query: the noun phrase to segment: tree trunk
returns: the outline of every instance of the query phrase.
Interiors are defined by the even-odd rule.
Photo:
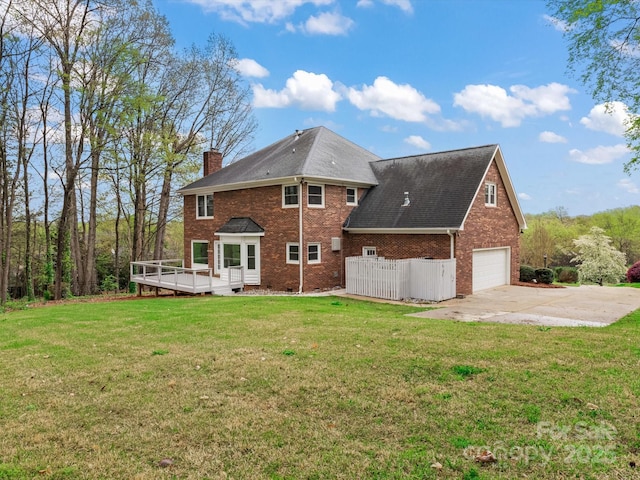
[[[168,166],[164,174],[163,183],[159,203],[155,242],[153,259],[158,260],[162,260],[163,258],[164,240],[166,232],[166,228],[170,203],[171,184],[172,178],[173,168],[172,166]]]
[[[57,300],[62,298],[70,293],[72,272],[70,263],[70,252],[71,215],[75,213],[75,183],[77,171],[73,163],[72,126],[71,97],[71,65],[67,62],[62,64],[63,70],[62,78],[64,97],[65,156],[66,182],[63,186],[63,204],[58,224],[54,298]]]

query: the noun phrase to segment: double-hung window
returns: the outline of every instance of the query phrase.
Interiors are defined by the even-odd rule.
[[[307,246],[307,253],[308,257],[307,262],[310,264],[314,264],[321,263],[321,243],[309,243]]]
[[[307,187],[307,204],[309,207],[324,208],[324,185],[315,185],[309,184]]]
[[[488,181],[485,185],[485,206],[497,206],[497,193],[496,184]]]
[[[202,195],[197,195],[197,201],[196,218],[200,219],[209,218],[213,218],[214,214],[214,207],[213,194],[206,194]]]
[[[299,204],[299,185],[283,185],[283,208],[292,207],[297,207]]]
[[[299,243],[287,243],[287,263],[292,264],[299,264],[300,258]]]
[[[357,205],[357,188],[353,187],[347,187],[346,190],[346,201],[347,205]]]

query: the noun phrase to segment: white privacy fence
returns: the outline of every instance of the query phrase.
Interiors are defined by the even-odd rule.
[[[440,301],[456,297],[456,259],[439,260],[425,259],[412,259],[390,260],[378,257],[347,257],[346,262],[346,292],[352,294],[394,300],[409,298],[431,301]]]

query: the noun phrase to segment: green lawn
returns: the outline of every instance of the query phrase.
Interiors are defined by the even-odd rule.
[[[0,479],[219,479],[430,479],[496,479],[537,478],[626,479],[640,476],[640,430],[640,310],[607,328],[555,328],[430,320],[404,316],[420,308],[329,297],[238,297],[150,298],[103,303],[79,303],[32,308],[0,314]],[[498,461],[481,465],[474,459],[485,448],[493,452]]]

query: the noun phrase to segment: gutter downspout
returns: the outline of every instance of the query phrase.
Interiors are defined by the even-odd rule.
[[[304,179],[301,177],[299,187],[299,230],[299,287],[298,292],[300,295],[303,291],[304,277],[304,266],[303,261],[304,257],[303,252],[303,185]]]
[[[449,235],[450,239],[450,258],[453,259],[455,258],[455,248],[454,235],[455,234],[451,233],[450,229],[447,229],[447,234]]]

